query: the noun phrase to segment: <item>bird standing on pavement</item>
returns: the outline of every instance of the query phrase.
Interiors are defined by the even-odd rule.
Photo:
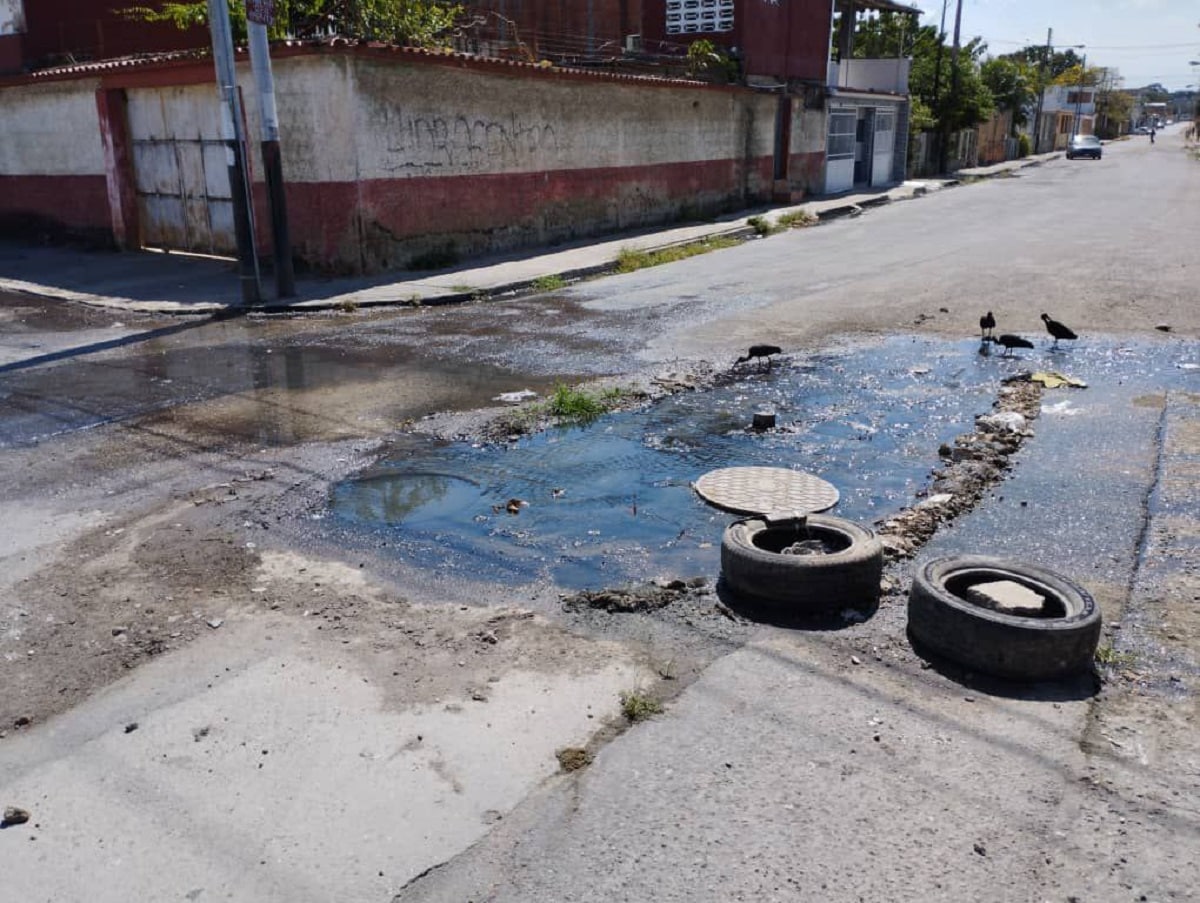
[[[1008,334],[1002,334],[998,337],[988,337],[988,341],[1002,345],[1006,348],[1005,356],[1010,355],[1013,348],[1028,348],[1032,349],[1034,346],[1033,342],[1016,335]]]
[[[993,333],[996,323],[993,313],[989,310],[986,315],[980,318],[981,337],[985,342]]]
[[[780,354],[783,350],[778,346],[763,344],[757,344],[751,346],[747,355],[737,358],[735,365],[739,365],[754,359],[758,359],[761,367],[761,360],[766,359],[768,370],[772,363],[772,355]]]
[[[1057,346],[1059,340],[1073,340],[1077,339],[1076,333],[1064,324],[1051,318],[1048,314],[1042,313],[1041,318],[1045,324],[1047,330],[1054,339],[1053,346]]]

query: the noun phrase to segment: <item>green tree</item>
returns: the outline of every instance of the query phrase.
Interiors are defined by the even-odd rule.
[[[853,51],[854,58],[885,58],[906,56],[912,59],[909,81],[909,91],[913,106],[913,130],[919,130],[921,121],[928,128],[947,128],[952,131],[973,126],[987,120],[995,106],[995,99],[981,78],[979,61],[987,47],[979,37],[960,47],[956,80],[951,61],[952,51],[945,43],[945,36],[932,26],[912,27],[911,15],[885,12],[876,17],[860,19],[856,24]]]
[[[1104,74],[1104,69],[1100,67],[1085,67],[1081,64],[1067,69],[1052,79],[1051,84],[1068,87],[1073,86],[1094,86],[1099,84]]]
[[[1035,98],[1031,68],[1028,63],[1005,57],[986,59],[980,66],[981,79],[993,96],[997,108],[1012,113],[1012,132],[1014,136],[1019,126],[1024,124],[1028,119],[1027,109]]]
[[[269,31],[272,38],[288,37],[302,39],[337,35],[349,38],[419,46],[443,45],[462,14],[462,7],[444,0],[275,0],[275,22]],[[181,28],[207,24],[207,3],[202,0],[166,0],[156,6],[133,7],[125,11],[128,16],[145,21],[167,22]],[[228,5],[235,39],[242,40],[246,37],[245,5],[237,0],[229,0]]]
[[[1034,86],[1039,88],[1051,83],[1064,72],[1082,64],[1082,59],[1072,48],[1056,52],[1044,45],[1030,45],[1017,51],[1003,56],[1002,58],[1025,64],[1044,76],[1045,82]]]

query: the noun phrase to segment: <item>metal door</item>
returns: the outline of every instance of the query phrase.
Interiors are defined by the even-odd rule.
[[[826,193],[835,193],[853,188],[854,174],[855,134],[857,113],[854,109],[835,109],[830,111],[826,163]]]
[[[895,145],[896,111],[889,109],[877,109],[875,113],[873,150],[871,161],[870,186],[886,185],[892,181],[892,170]]]
[[[221,255],[237,255],[232,200],[228,178],[228,146],[221,136],[219,99],[211,85],[129,90],[129,125],[143,246]]]

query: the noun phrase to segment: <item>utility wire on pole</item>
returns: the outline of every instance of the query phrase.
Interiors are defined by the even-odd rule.
[[[267,30],[274,17],[274,0],[247,0],[247,13],[250,57],[257,90],[261,124],[261,150],[271,219],[274,271],[277,298],[286,298],[295,296],[294,277],[284,187],[277,112]]]
[[[236,78],[231,30],[226,0],[207,0],[208,13],[219,94],[222,101],[222,116],[223,136],[228,146],[227,159],[239,264],[239,276],[243,302],[247,304],[261,304],[261,283],[255,244],[254,220],[248,174],[242,105]]]

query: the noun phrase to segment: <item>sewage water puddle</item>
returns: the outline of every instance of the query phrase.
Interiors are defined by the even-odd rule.
[[[606,416],[589,425],[559,428],[501,447],[461,443],[406,450],[337,485],[332,493],[330,527],[367,532],[409,563],[474,578],[513,581],[548,579],[567,589],[591,589],[660,577],[717,576],[722,531],[736,516],[709,506],[697,497],[691,484],[708,470],[730,466],[771,466],[798,469],[821,477],[839,488],[840,500],[830,514],[873,525],[912,504],[938,462],[938,446],[971,429],[976,415],[990,410],[1003,377],[1022,370],[1058,368],[1089,379],[1110,377],[1116,368],[1126,380],[1136,369],[1147,381],[1168,370],[1175,381],[1182,376],[1164,357],[1167,350],[1130,352],[1111,346],[1058,354],[1040,347],[1023,358],[978,355],[976,343],[897,338],[783,361],[768,371],[749,366],[732,382],[712,389],[676,395],[646,408]],[[748,429],[755,410],[774,409],[778,428],[760,434]]]

